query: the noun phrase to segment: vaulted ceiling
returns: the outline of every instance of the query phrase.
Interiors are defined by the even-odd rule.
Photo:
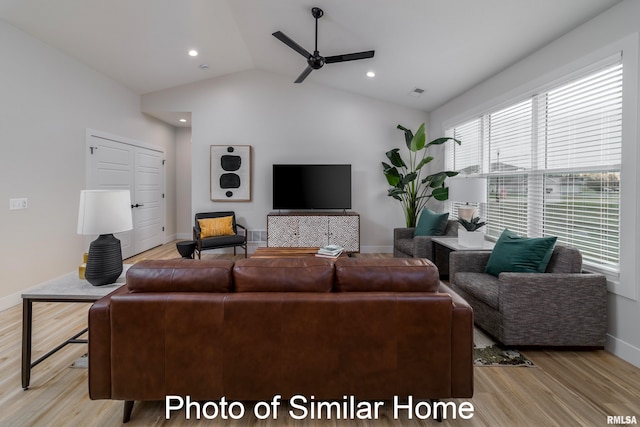
[[[619,0],[259,0],[0,0],[0,18],[108,76],[141,94],[250,69],[261,69],[285,75],[292,83],[307,65],[304,58],[271,35],[279,29],[310,52],[314,50],[314,20],[310,11],[313,6],[321,7],[325,14],[319,21],[319,52],[325,56],[375,49],[375,58],[327,65],[311,74],[302,84],[320,84],[427,111],[432,110],[616,4]],[[424,91],[419,97],[409,95],[416,87]],[[188,56],[190,48],[199,51],[197,58]],[[375,78],[365,77],[368,70],[376,72]]]

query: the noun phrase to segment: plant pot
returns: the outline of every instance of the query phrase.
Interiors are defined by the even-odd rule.
[[[485,233],[478,231],[468,231],[462,228],[458,229],[458,244],[461,246],[473,248],[482,248],[484,245],[484,241]]]

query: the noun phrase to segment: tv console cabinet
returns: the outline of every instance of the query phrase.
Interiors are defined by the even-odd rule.
[[[267,217],[267,247],[321,247],[329,244],[338,245],[344,247],[346,252],[353,253],[360,251],[360,215],[354,212],[270,212]]]

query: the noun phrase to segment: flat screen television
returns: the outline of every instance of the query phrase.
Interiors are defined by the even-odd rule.
[[[273,209],[300,210],[323,209],[351,209],[351,165],[345,164],[273,164]]]

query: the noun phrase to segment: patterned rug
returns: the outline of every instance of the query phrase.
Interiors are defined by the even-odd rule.
[[[70,366],[72,368],[84,368],[84,369],[88,368],[88,355],[84,354],[73,362]]]
[[[506,349],[496,342],[490,337],[478,328],[474,327],[474,366],[514,366],[535,367],[535,365],[518,351],[514,349]]]

